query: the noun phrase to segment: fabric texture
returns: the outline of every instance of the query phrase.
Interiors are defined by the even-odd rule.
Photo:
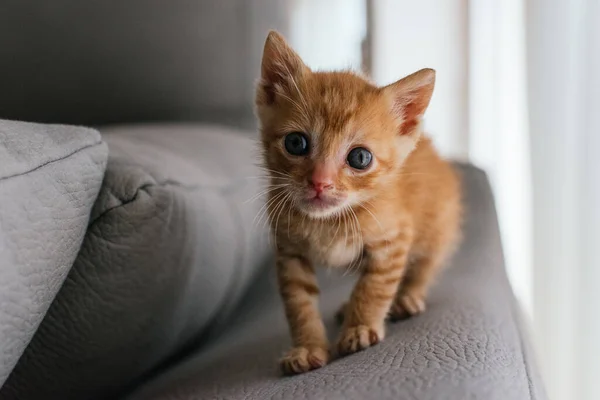
[[[383,342],[367,350],[335,361],[324,368],[294,377],[280,377],[276,361],[290,345],[282,307],[278,298],[273,267],[267,270],[252,288],[225,331],[182,363],[166,371],[130,396],[129,400],[256,399],[373,399],[458,400],[471,399],[494,400],[546,399],[521,323],[518,309],[506,277],[493,200],[486,176],[482,171],[470,166],[461,166],[465,192],[466,214],[463,245],[433,291],[426,314],[388,326],[387,336]],[[337,329],[334,319],[335,312],[349,294],[354,279],[322,271],[321,309],[334,339]]]
[[[0,65],[0,114],[5,118],[33,121],[93,125],[130,122],[198,120],[248,126],[254,126],[252,108],[255,79],[259,76],[260,58],[267,31],[274,28],[287,33],[290,2],[275,0],[113,0],[97,1],[63,0],[41,1],[1,0],[0,5],[0,47],[2,54]]]
[[[110,150],[104,181],[96,199],[106,151],[95,131],[2,122],[0,155],[11,161],[0,168],[0,248],[3,254],[0,284],[10,289],[0,292],[0,316],[1,342],[2,371],[7,374],[31,338],[30,342],[0,392],[0,400],[119,398],[126,393],[131,400],[238,399],[443,399],[546,399],[517,307],[506,277],[492,196],[485,174],[472,166],[459,165],[464,183],[466,210],[463,244],[434,289],[425,315],[390,325],[386,339],[373,348],[336,361],[322,369],[294,377],[280,377],[276,360],[291,345],[278,293],[266,227],[259,217],[262,201],[252,201],[261,191],[257,144],[239,131],[215,126],[193,125],[142,125],[113,127],[102,132]],[[333,341],[337,335],[334,312],[348,296],[355,278],[323,270],[321,307]],[[65,280],[86,226],[87,230],[77,259]],[[32,340],[32,335],[62,282],[61,288]],[[25,128],[36,133],[23,142]]]
[[[221,329],[229,314],[267,259],[269,252],[266,228],[252,221],[261,207],[261,202],[251,200],[261,188],[256,178],[262,173],[254,165],[258,154],[253,141],[234,130],[208,126],[178,125],[139,125],[110,128],[102,131],[110,151],[104,182],[93,211],[86,237],[74,266],[38,331],[0,393],[0,399],[77,399],[114,398],[174,354]]]
[[[78,252],[86,230],[91,210],[101,185],[107,158],[107,149],[98,132],[85,128],[54,125],[42,125],[12,121],[0,120],[0,388],[31,339],[67,275]]]

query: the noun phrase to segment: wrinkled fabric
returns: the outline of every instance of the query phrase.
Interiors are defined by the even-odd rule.
[[[0,392],[0,399],[76,399],[113,398],[184,347],[218,330],[260,270],[265,267],[269,251],[266,227],[253,221],[263,203],[251,200],[260,190],[260,170],[255,165],[257,153],[254,140],[236,130],[202,125],[159,125],[115,126],[101,131],[109,147],[109,159],[103,184],[92,212],[91,221],[77,260],[42,324],[14,371]]]
[[[98,132],[84,128],[56,125],[46,125],[0,120],[0,388],[34,334],[72,266],[86,231],[91,210],[101,185],[107,158],[107,149]]]

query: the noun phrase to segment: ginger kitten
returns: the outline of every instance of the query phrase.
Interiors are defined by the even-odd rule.
[[[313,267],[323,265],[360,271],[360,276],[348,302],[343,308],[343,325],[336,349],[341,356],[373,346],[384,338],[386,316],[396,319],[415,315],[424,311],[427,291],[435,275],[456,246],[458,240],[461,210],[459,181],[452,167],[438,155],[428,138],[423,137],[420,122],[434,90],[435,71],[423,69],[386,87],[378,87],[351,72],[312,72],[277,32],[269,32],[264,49],[260,80],[256,95],[257,114],[259,119],[265,166],[270,175],[268,214],[276,245],[276,264],[279,286],[294,346],[281,361],[282,370],[287,374],[300,373],[324,366],[330,359],[330,347],[317,304],[319,291]]]

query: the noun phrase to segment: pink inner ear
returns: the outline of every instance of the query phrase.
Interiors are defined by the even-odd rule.
[[[290,67],[279,63],[273,63],[267,67],[263,66],[263,78],[261,84],[261,86],[266,96],[265,102],[269,105],[275,103],[278,89],[289,90],[289,79],[293,79],[290,72]],[[297,74],[296,70],[294,70]]]
[[[261,78],[262,76],[261,86],[266,96],[265,101],[269,105],[274,103],[276,99],[276,95],[279,88],[289,89],[290,80],[301,75],[306,68],[301,59],[285,41],[280,35],[272,32],[270,33],[264,48],[261,70]]]
[[[403,135],[411,133],[418,124],[429,103],[430,93],[426,93],[431,90],[425,86],[409,92],[410,93],[404,93],[396,99],[394,106],[394,112],[401,116],[403,121],[399,133]]]
[[[410,102],[405,104],[402,111],[403,117],[403,121],[400,127],[400,134],[402,135],[407,134],[413,131],[418,124],[422,113],[418,104],[414,102]]]
[[[435,71],[431,69],[422,69],[386,87],[386,90],[390,91],[394,100],[393,111],[398,117],[402,118],[402,123],[399,134],[404,135],[411,134],[419,123],[421,118],[429,104],[432,96],[435,83]]]

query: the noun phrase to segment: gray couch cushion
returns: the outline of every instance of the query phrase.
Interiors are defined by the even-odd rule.
[[[73,264],[86,230],[91,210],[101,185],[107,156],[106,146],[101,142],[98,132],[83,128],[53,125],[42,125],[0,120],[0,388],[32,337]]]
[[[76,399],[111,398],[186,345],[218,329],[265,261],[268,245],[265,229],[252,225],[261,203],[248,201],[259,191],[256,178],[260,173],[254,165],[256,154],[253,141],[230,129],[202,126],[176,125],[142,125],[118,127],[102,131],[110,151],[106,174],[79,257],[36,335],[0,394],[0,398],[37,399]]]
[[[260,58],[264,41],[269,27],[287,31],[289,2],[274,0],[115,0],[97,1],[63,0],[42,1],[2,0],[0,4],[0,113],[3,117],[30,121],[74,123],[90,125],[144,121],[205,120],[242,124],[254,123],[251,117],[254,82],[259,75]]]
[[[389,326],[388,336],[382,343],[370,349],[336,361],[321,369],[300,376],[281,378],[275,362],[289,345],[289,337],[271,268],[253,288],[228,330],[187,360],[167,371],[131,396],[131,400],[256,399],[370,399],[461,400],[468,399],[497,400],[546,399],[527,346],[514,298],[506,278],[493,201],[485,174],[473,167],[462,166],[466,206],[465,242],[433,292],[428,311],[421,316]],[[350,291],[353,280],[322,274],[322,310],[329,325],[330,332],[335,332],[334,313]]]

